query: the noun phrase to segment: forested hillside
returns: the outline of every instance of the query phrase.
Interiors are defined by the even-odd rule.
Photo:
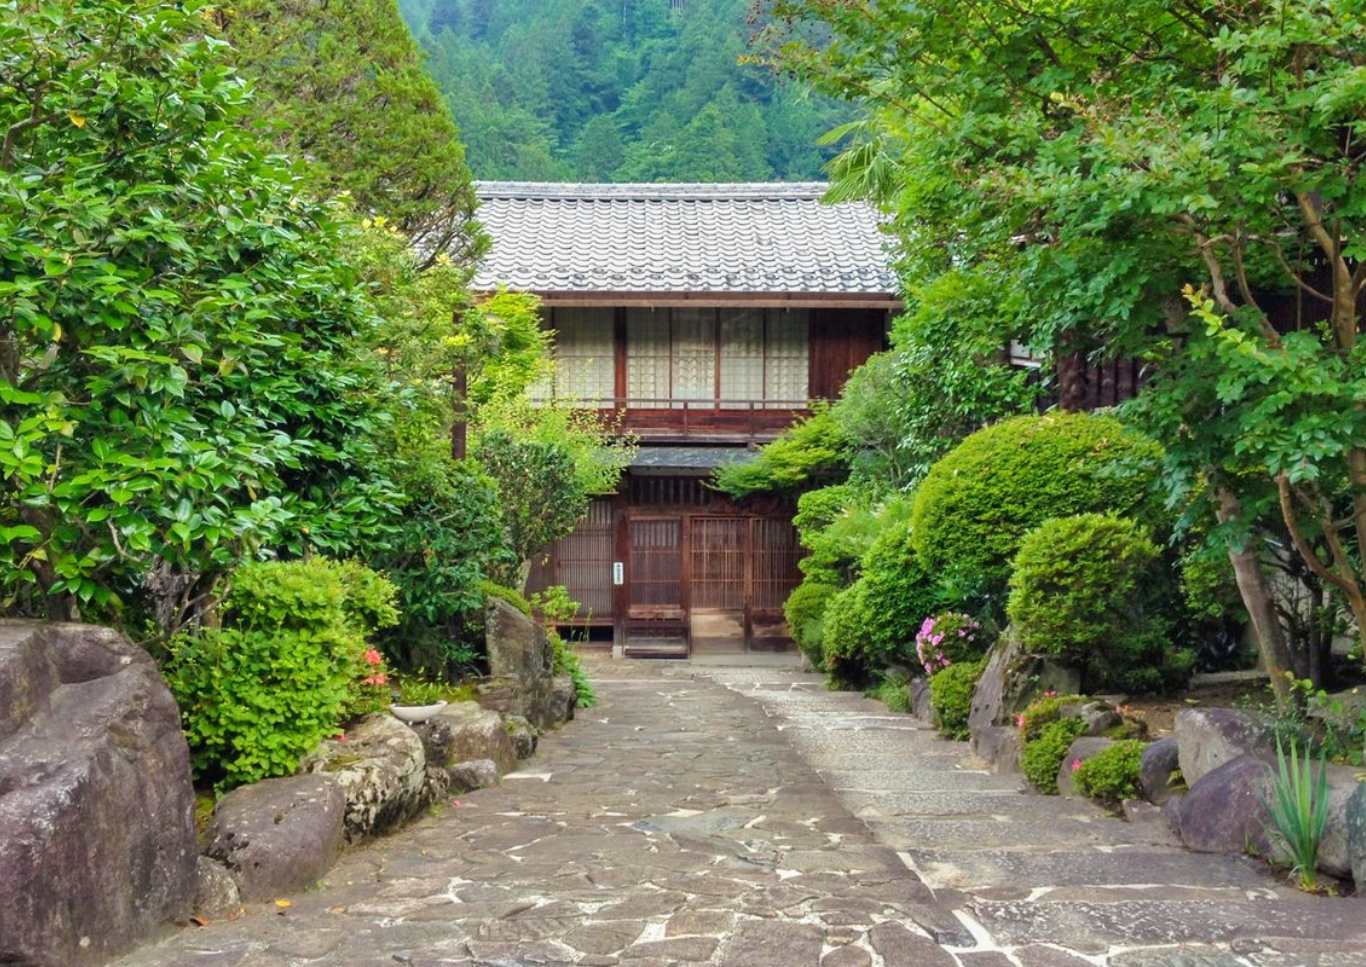
[[[819,178],[830,151],[815,144],[820,135],[846,119],[848,110],[756,65],[740,64],[753,27],[747,20],[750,0],[399,0],[413,33],[429,51],[429,69],[456,117],[474,174],[487,179],[651,181],[676,180],[714,181]]]

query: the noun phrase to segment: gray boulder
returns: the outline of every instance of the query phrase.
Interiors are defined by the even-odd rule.
[[[196,869],[196,885],[192,912],[206,920],[219,920],[233,918],[242,912],[241,898],[236,882],[226,865],[206,856],[200,856]]]
[[[195,881],[194,790],[190,780],[190,751],[180,730],[180,713],[152,658],[111,629],[91,626],[0,620],[0,963],[99,964],[153,933],[162,923],[189,915]]]
[[[1188,848],[1201,852],[1241,853],[1251,851],[1264,856],[1270,855],[1272,845],[1269,830],[1270,819],[1267,802],[1271,787],[1271,769],[1261,757],[1244,754],[1224,763],[1195,782],[1184,796],[1169,801],[1166,810],[1182,841]]]
[[[1329,765],[1327,769],[1328,803],[1328,817],[1318,856],[1318,869],[1335,877],[1343,878],[1353,875],[1353,864],[1350,838],[1352,821],[1351,817],[1352,803],[1362,785],[1356,777],[1362,772],[1356,767]],[[1318,766],[1316,762],[1313,770],[1316,777]]]
[[[1274,737],[1267,723],[1253,714],[1226,708],[1180,709],[1175,719],[1175,735],[1178,745],[1178,758],[1181,771],[1188,785],[1192,786],[1206,775],[1224,764],[1245,754],[1251,754],[1267,760],[1275,756]]]
[[[114,631],[93,626],[0,620],[0,964],[83,965],[105,962],[155,932],[161,924],[188,916],[194,895],[197,852],[189,756],[176,704],[151,658]]]
[[[428,766],[444,768],[475,759],[493,760],[500,774],[515,768],[518,757],[513,738],[500,714],[471,701],[451,703],[429,720],[414,727],[422,742]]]
[[[1063,705],[1060,710],[1061,717],[1081,719],[1085,728],[1084,735],[1093,737],[1100,736],[1111,729],[1122,724],[1122,718],[1114,708],[1105,701],[1093,700],[1079,703]]]
[[[932,722],[931,694],[928,680],[923,677],[916,677],[909,682],[907,686],[912,715],[927,723]]]
[[[535,752],[538,744],[539,732],[524,716],[516,715],[509,715],[504,718],[504,726],[513,744],[517,759],[522,760],[529,759]]]
[[[1049,658],[1025,654],[1015,635],[1008,629],[988,653],[986,667],[974,690],[969,719],[969,730],[974,732],[987,727],[1008,725],[1038,696],[1051,689],[1060,695],[1075,694],[1080,688],[1080,674]]]
[[[1348,852],[1352,876],[1358,887],[1358,893],[1366,891],[1366,784],[1359,783],[1352,795],[1346,808],[1344,817],[1348,846]]]
[[[486,644],[489,657],[490,678],[477,686],[477,701],[481,706],[509,715],[521,715],[540,729],[554,728],[573,717],[576,701],[576,693],[568,676],[554,676],[553,649],[543,628],[530,618],[501,599],[491,598],[487,602],[485,616]]]
[[[415,732],[387,713],[367,715],[346,731],[343,739],[327,739],[302,762],[300,771],[331,776],[340,786],[346,801],[344,827],[346,840],[353,843],[401,825],[429,804],[430,786],[427,781],[423,743]]]
[[[341,848],[347,801],[339,783],[331,776],[314,774],[272,779],[237,788],[224,797],[215,809],[209,832],[210,840],[205,854],[225,865],[235,879],[241,899],[248,902],[269,900],[303,890],[319,880],[333,865]]]
[[[1177,740],[1173,737],[1166,737],[1149,744],[1144,748],[1140,766],[1139,785],[1143,797],[1149,802],[1160,806],[1170,798],[1173,792],[1173,774],[1179,771],[1179,754]]]
[[[452,765],[447,771],[450,779],[450,792],[455,793],[463,793],[498,785],[500,774],[497,764],[488,759],[478,759]]]
[[[1020,752],[1020,739],[1018,730],[1011,726],[991,726],[979,730],[971,734],[971,747],[974,754],[986,763],[991,772],[998,774],[1016,774],[1020,772],[1019,756]]]
[[[1074,788],[1072,777],[1077,768],[1087,760],[1114,744],[1112,739],[1094,736],[1082,736],[1074,740],[1060,766],[1057,781],[1060,796],[1075,797],[1080,795]]]

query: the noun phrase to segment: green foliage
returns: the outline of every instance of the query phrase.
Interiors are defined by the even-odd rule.
[[[866,681],[891,664],[906,663],[913,657],[916,630],[939,603],[937,587],[911,552],[906,524],[909,508],[904,498],[890,502],[878,515],[879,534],[860,561],[860,577],[831,603],[823,623],[823,643],[827,668],[850,682]]]
[[[784,614],[793,639],[813,666],[819,668],[824,666],[824,617],[831,599],[839,592],[839,588],[834,585],[808,579],[801,582],[789,595],[784,604]]]
[[[596,705],[597,699],[581,660],[571,641],[566,641],[559,631],[557,625],[571,620],[581,611],[581,605],[570,597],[567,589],[562,586],[552,586],[532,595],[530,602],[533,612],[540,615],[546,624],[546,631],[553,648],[555,673],[569,675],[575,688],[578,707],[588,708]]]
[[[1063,706],[1086,702],[1085,696],[1074,695],[1060,696],[1053,694],[1046,694],[1032,701],[1017,718],[1016,722],[1022,741],[1027,743],[1039,737],[1044,728],[1060,719]]]
[[[723,466],[715,473],[715,486],[721,491],[734,498],[742,498],[758,493],[792,493],[827,478],[844,475],[847,468],[841,454],[843,438],[829,408],[820,407],[810,416],[798,422],[761,450],[757,458],[751,461]]]
[[[1043,4],[965,7],[954,0],[844,4],[812,0],[776,0],[764,45],[781,65],[829,93],[858,101],[864,115],[834,167],[837,192],[875,199],[894,217],[906,291],[919,292],[946,275],[966,272],[987,281],[1003,336],[1042,357],[1044,379],[1060,361],[1059,395],[1066,406],[1084,405],[1087,387],[1077,377],[1086,363],[1124,355],[1146,360],[1153,375],[1132,412],[1166,448],[1164,481],[1170,504],[1192,520],[1218,509],[1223,523],[1208,531],[1210,544],[1240,559],[1247,612],[1262,615],[1274,607],[1255,552],[1275,540],[1330,585],[1366,636],[1366,429],[1362,259],[1366,227],[1356,138],[1366,106],[1357,52],[1366,40],[1360,0],[1182,5],[1160,0],[1101,0],[1059,8]],[[1258,622],[1263,664],[1276,671],[1286,665],[1286,646],[1269,622]],[[1293,663],[1309,664],[1300,647]]]
[[[985,656],[990,640],[978,621],[963,613],[950,611],[930,615],[921,622],[914,636],[915,657],[928,675],[956,662],[976,660]],[[926,577],[923,582],[927,587],[930,581]]]
[[[1058,412],[1010,419],[974,433],[936,463],[916,493],[911,522],[912,544],[927,569],[942,575],[960,599],[998,599],[1004,591],[1011,563],[1024,535],[1050,518],[1101,510],[1153,518],[1159,505],[1150,494],[1161,447],[1107,415]]]
[[[265,778],[293,773],[301,759],[348,718],[382,707],[388,701],[385,674],[377,652],[367,649],[366,636],[396,622],[395,589],[385,579],[359,564],[316,558],[305,561],[246,564],[233,573],[231,590],[223,603],[223,626],[182,633],[173,640],[165,678],[179,704],[196,775],[222,790]]]
[[[511,605],[517,610],[528,617],[532,617],[533,613],[531,602],[518,590],[498,584],[489,580],[480,582],[480,591],[486,597],[491,597],[499,599]]]
[[[1073,775],[1072,781],[1075,789],[1083,795],[1111,806],[1117,805],[1124,800],[1136,798],[1139,792],[1139,779],[1145,743],[1132,739],[1126,739],[1115,743],[1083,762]]]
[[[1173,630],[1163,611],[1164,600],[1170,597],[1170,577],[1163,569],[1159,550],[1142,526],[1131,520],[1103,513],[1051,519],[1027,535],[1020,547],[1010,580],[1009,619],[1026,652],[1051,655],[1082,670],[1090,688],[1114,688],[1130,691],[1155,691],[1184,682],[1195,665],[1193,653],[1171,646]]]
[[[283,152],[311,159],[308,175],[325,194],[347,192],[361,210],[388,217],[429,256],[445,252],[465,262],[477,256],[487,244],[473,220],[476,200],[454,121],[422,64],[419,52],[393,0],[355,0],[339,7],[315,0],[280,3],[267,0],[241,0],[217,11],[237,67],[252,83],[265,132]]]
[[[1312,891],[1316,888],[1318,855],[1327,825],[1329,803],[1326,760],[1321,757],[1317,777],[1314,773],[1312,760],[1307,752],[1301,764],[1296,744],[1291,743],[1288,758],[1279,740],[1277,746],[1277,770],[1273,777],[1272,792],[1268,805],[1273,823],[1292,863],[1292,872],[1297,876],[1301,889]]]
[[[1085,729],[1084,723],[1078,718],[1063,718],[1052,722],[1044,727],[1037,738],[1024,744],[1021,755],[1021,767],[1027,779],[1038,791],[1051,795],[1058,795],[1057,777],[1072,743]]]
[[[883,703],[890,712],[905,714],[912,712],[912,705],[907,682],[888,678],[880,681],[867,695],[872,698]]]
[[[930,678],[931,702],[935,723],[940,733],[948,738],[962,740],[969,737],[968,723],[973,692],[976,684],[985,669],[985,662],[960,662],[939,671]]]
[[[0,324],[0,598],[8,609],[110,619],[124,606],[144,607],[168,633],[214,596],[227,568],[261,548],[346,553],[388,528],[403,496],[382,471],[374,439],[389,417],[368,404],[380,378],[372,358],[357,349],[380,325],[343,253],[349,231],[334,210],[309,203],[285,161],[267,156],[238,125],[251,109],[244,86],[222,63],[223,46],[206,34],[201,4],[80,1],[61,5],[8,4],[0,21],[6,83],[0,86],[0,127],[8,131],[0,171],[0,293],[6,309]]]
[[[846,111],[761,67],[745,62],[750,0],[692,0],[674,10],[671,0],[500,0],[402,0],[400,5],[413,30],[429,52],[429,67],[458,121],[473,165],[481,177],[521,180],[731,181],[816,178],[834,149],[817,145],[819,135],[844,118]]]
[[[870,493],[854,488],[837,487],[814,492],[824,499],[808,501],[806,495],[799,499],[797,521],[799,541],[810,552],[797,564],[807,579],[836,584],[848,583],[856,577],[861,561],[881,532],[883,509],[873,504]],[[820,527],[814,526],[828,515],[830,522]]]
[[[397,680],[398,690],[397,704],[415,706],[433,705],[443,701],[449,702],[470,701],[474,699],[474,690],[471,684],[454,685],[445,681],[433,681],[420,677],[403,676]]]

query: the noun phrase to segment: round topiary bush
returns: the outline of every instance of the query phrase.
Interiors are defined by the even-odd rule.
[[[1057,775],[1073,741],[1085,731],[1085,725],[1079,718],[1064,718],[1053,722],[1043,728],[1036,739],[1025,743],[1021,755],[1021,767],[1027,779],[1038,791],[1051,795],[1058,795]]]
[[[1086,689],[1111,688],[1129,691],[1152,691],[1183,683],[1194,665],[1194,656],[1188,651],[1170,646],[1170,626],[1163,612],[1163,603],[1171,597],[1171,574],[1163,565],[1160,552],[1143,527],[1131,520],[1107,514],[1085,514],[1048,521],[1030,533],[1022,543],[1011,577],[1007,613],[1026,652],[1053,656],[1081,670]]]
[[[948,738],[961,740],[969,737],[968,723],[974,689],[985,668],[985,662],[960,662],[938,671],[930,680],[931,706],[936,726],[941,734]]]
[[[1139,795],[1139,779],[1145,743],[1137,740],[1123,740],[1115,743],[1083,762],[1072,777],[1074,788],[1083,795],[1112,806]]]
[[[824,615],[830,601],[839,591],[838,587],[827,583],[806,579],[793,589],[784,604],[784,612],[790,633],[802,652],[815,667],[823,667],[823,635]]]
[[[974,433],[935,464],[917,491],[911,518],[912,545],[926,570],[941,575],[960,600],[1003,595],[1012,560],[1024,535],[1050,518],[1097,511],[1111,511],[1153,520],[1161,508],[1151,489],[1163,449],[1155,442],[1109,416],[1077,413],[1053,413],[1008,419]]]
[[[870,671],[862,657],[865,647],[865,635],[862,619],[866,609],[864,601],[866,586],[861,580],[831,596],[822,620],[822,664],[833,686],[839,688],[862,688],[870,683]]]

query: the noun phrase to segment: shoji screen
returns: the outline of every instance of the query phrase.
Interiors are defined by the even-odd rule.
[[[627,309],[627,372],[628,406],[647,409],[667,407],[670,396],[670,313],[668,309],[633,309]]]
[[[809,315],[807,310],[769,310],[767,314],[767,332],[764,398],[770,402],[769,408],[785,409],[791,407],[796,400],[803,406],[808,397],[810,359],[809,336]]]
[[[715,397],[716,375],[716,311],[712,309],[674,308],[672,312],[672,338],[671,353],[672,375],[672,397],[677,400],[712,401]]]
[[[764,309],[722,309],[720,313],[720,396],[723,407],[743,408],[746,401],[763,400],[764,384]]]
[[[555,354],[556,360],[555,389],[557,398],[584,402],[596,407],[610,407],[615,387],[614,313],[611,308],[555,308],[551,320],[556,330]]]

